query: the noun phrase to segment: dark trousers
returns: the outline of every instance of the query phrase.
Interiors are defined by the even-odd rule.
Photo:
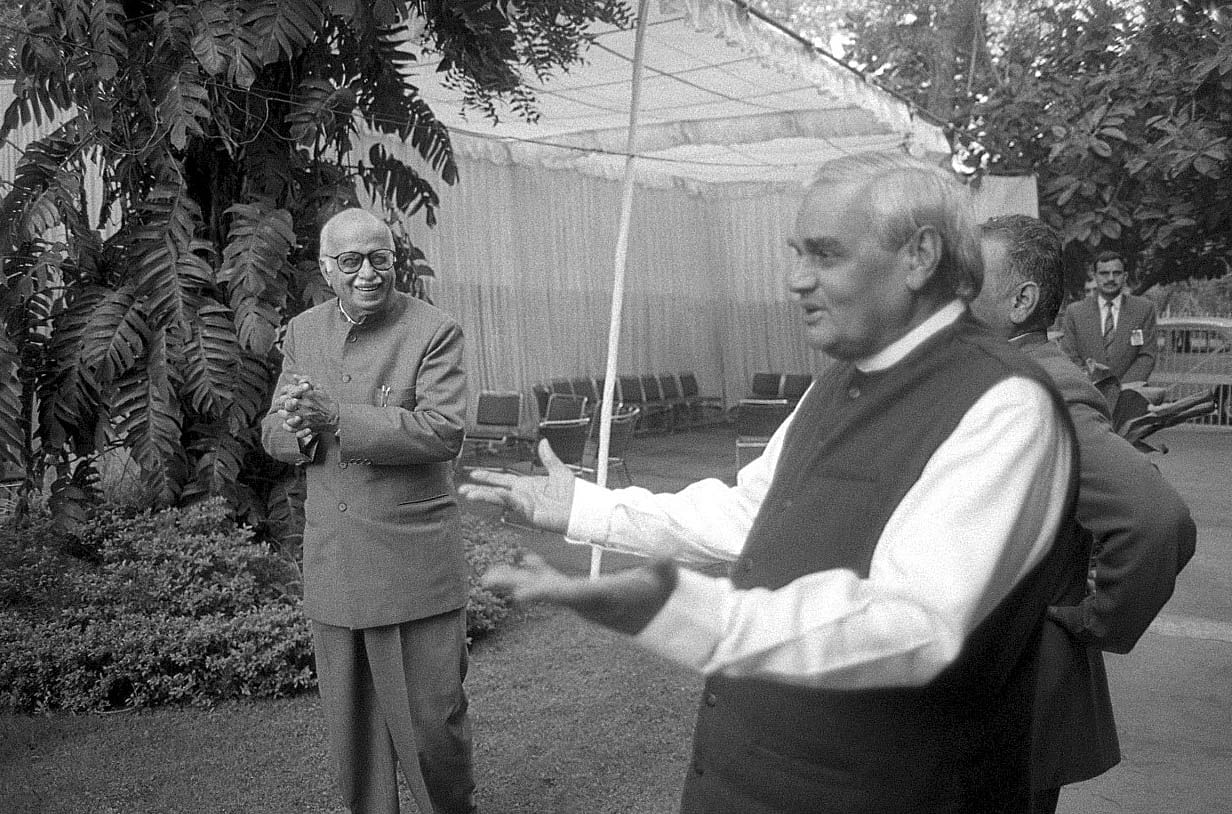
[[[468,664],[464,609],[396,625],[354,630],[312,622],[319,685],[337,782],[345,803],[354,814],[399,814],[397,771],[399,763],[416,799],[426,793],[434,811],[421,814],[467,814],[474,810],[471,732],[463,683]]]
[[[1053,788],[1035,791],[1033,795],[1031,814],[1055,814],[1059,801],[1059,795],[1062,787],[1055,787]]]

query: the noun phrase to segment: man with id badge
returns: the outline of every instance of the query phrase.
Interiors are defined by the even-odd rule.
[[[264,448],[274,459],[305,467],[307,482],[303,543],[304,609],[312,624],[316,665],[334,772],[347,808],[354,814],[397,814],[399,765],[420,812],[459,814],[474,812],[471,730],[463,684],[467,666],[465,609],[469,570],[465,557],[451,466],[463,442],[466,399],[462,330],[454,319],[437,307],[396,290],[394,241],[386,224],[366,211],[347,208],[323,226],[319,242],[319,270],[337,296],[296,316],[286,327],[281,375],[261,431]]]
[[[1089,371],[1105,368],[1123,384],[1146,381],[1154,368],[1156,357],[1156,309],[1151,300],[1128,293],[1125,289],[1127,273],[1124,257],[1119,252],[1103,251],[1096,258],[1093,275],[1097,286],[1096,296],[1085,298],[1072,304],[1066,309],[1062,324],[1064,335],[1061,340],[1062,347],[1077,365]]]

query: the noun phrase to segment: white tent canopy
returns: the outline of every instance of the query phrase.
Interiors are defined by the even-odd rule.
[[[905,148],[918,155],[947,158],[950,150],[939,129],[913,116],[906,105],[847,68],[729,0],[651,1],[647,20],[637,153],[639,184],[656,187],[676,184],[803,183],[821,162],[845,153]],[[421,93],[452,132],[456,149],[461,156],[489,161],[571,169],[614,180],[622,176],[630,106],[634,30],[600,30],[582,65],[545,83],[531,82],[541,115],[537,122],[528,124],[507,108],[496,125],[479,113],[462,111],[460,97],[426,75]]]
[[[906,150],[927,160],[949,161],[949,149],[939,129],[914,115],[906,104],[732,0],[650,1],[634,176],[639,186],[632,212],[619,373],[697,372],[705,390],[735,403],[756,371],[817,371],[827,362],[803,345],[798,319],[783,285],[791,260],[785,245],[804,186],[821,163],[845,153]],[[440,85],[425,58],[420,92],[450,130],[462,180],[453,188],[440,185],[439,225],[432,230],[415,221],[407,226],[437,272],[432,297],[458,317],[468,335],[467,362],[474,394],[483,389],[528,391],[538,381],[603,374],[630,100],[634,33],[611,29],[599,31],[583,65],[543,83],[530,83],[539,103],[540,119],[530,124],[506,109],[496,125],[475,111],[464,113],[458,93]],[[1035,210],[1033,179],[1005,184],[990,180],[987,212]],[[389,140],[385,146],[413,165],[413,150]]]

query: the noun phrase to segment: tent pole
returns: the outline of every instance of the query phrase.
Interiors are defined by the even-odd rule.
[[[631,97],[620,215],[615,253],[613,287],[609,328],[606,371],[601,405],[599,442],[596,465],[596,483],[603,489],[607,483],[610,436],[624,294],[624,283],[634,184],[634,165],[638,117],[640,105],[640,89],[647,15],[648,0],[639,0],[631,85]],[[589,577],[596,578],[601,572],[602,547],[592,545]]]

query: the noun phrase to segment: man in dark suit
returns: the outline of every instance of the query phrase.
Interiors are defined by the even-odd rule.
[[[1062,346],[1075,363],[1089,372],[1097,365],[1103,365],[1122,383],[1145,382],[1153,370],[1156,359],[1156,313],[1154,305],[1149,299],[1132,295],[1125,291],[1127,273],[1124,259],[1118,252],[1106,251],[1099,254],[1094,265],[1094,277],[1097,287],[1097,296],[1085,298],[1070,305],[1064,313]]]
[[[1040,658],[1033,754],[1034,814],[1049,814],[1056,809],[1061,786],[1094,777],[1117,763],[1121,757],[1101,650],[1124,654],[1130,650],[1172,594],[1175,576],[1194,553],[1196,531],[1186,505],[1145,456],[1111,430],[1106,402],[1088,380],[1046,336],[1063,296],[1061,243],[1055,232],[1036,218],[1014,215],[995,218],[983,224],[984,287],[971,306],[976,315],[1042,366],[1060,388],[1074,424],[1080,450],[1078,520],[1085,532],[1079,542],[1092,548],[1090,573],[1074,572],[1050,606]]]
[[[464,552],[451,467],[463,441],[467,382],[462,368],[463,336],[458,324],[440,309],[394,289],[394,242],[388,226],[366,211],[349,208],[330,218],[320,233],[320,270],[337,296],[298,315],[286,326],[281,377],[262,429],[264,448],[276,459],[305,467],[307,476],[304,537],[304,609],[312,623],[318,678],[337,780],[346,804],[354,814],[398,814],[398,764],[423,814],[459,814],[474,811],[471,734],[463,683],[467,665],[465,608],[469,571]]]
[[[519,598],[561,602],[706,675],[681,806],[685,814],[971,814],[1029,811],[1033,675],[1048,604],[1070,569],[1085,570],[1086,557],[1071,544],[1077,452],[1064,404],[1043,371],[973,319],[965,305],[980,288],[982,262],[967,190],[947,171],[903,156],[863,154],[826,163],[804,199],[790,243],[799,256],[787,281],[809,346],[834,358],[757,458],[742,467],[733,486],[711,478],[662,496],[637,488],[606,490],[576,478],[541,444],[547,478],[476,472],[461,493],[511,508],[537,525],[585,541],[696,565],[730,563],[729,578],[712,577],[668,562],[594,580],[572,580],[535,563],[490,574],[491,583]]]

